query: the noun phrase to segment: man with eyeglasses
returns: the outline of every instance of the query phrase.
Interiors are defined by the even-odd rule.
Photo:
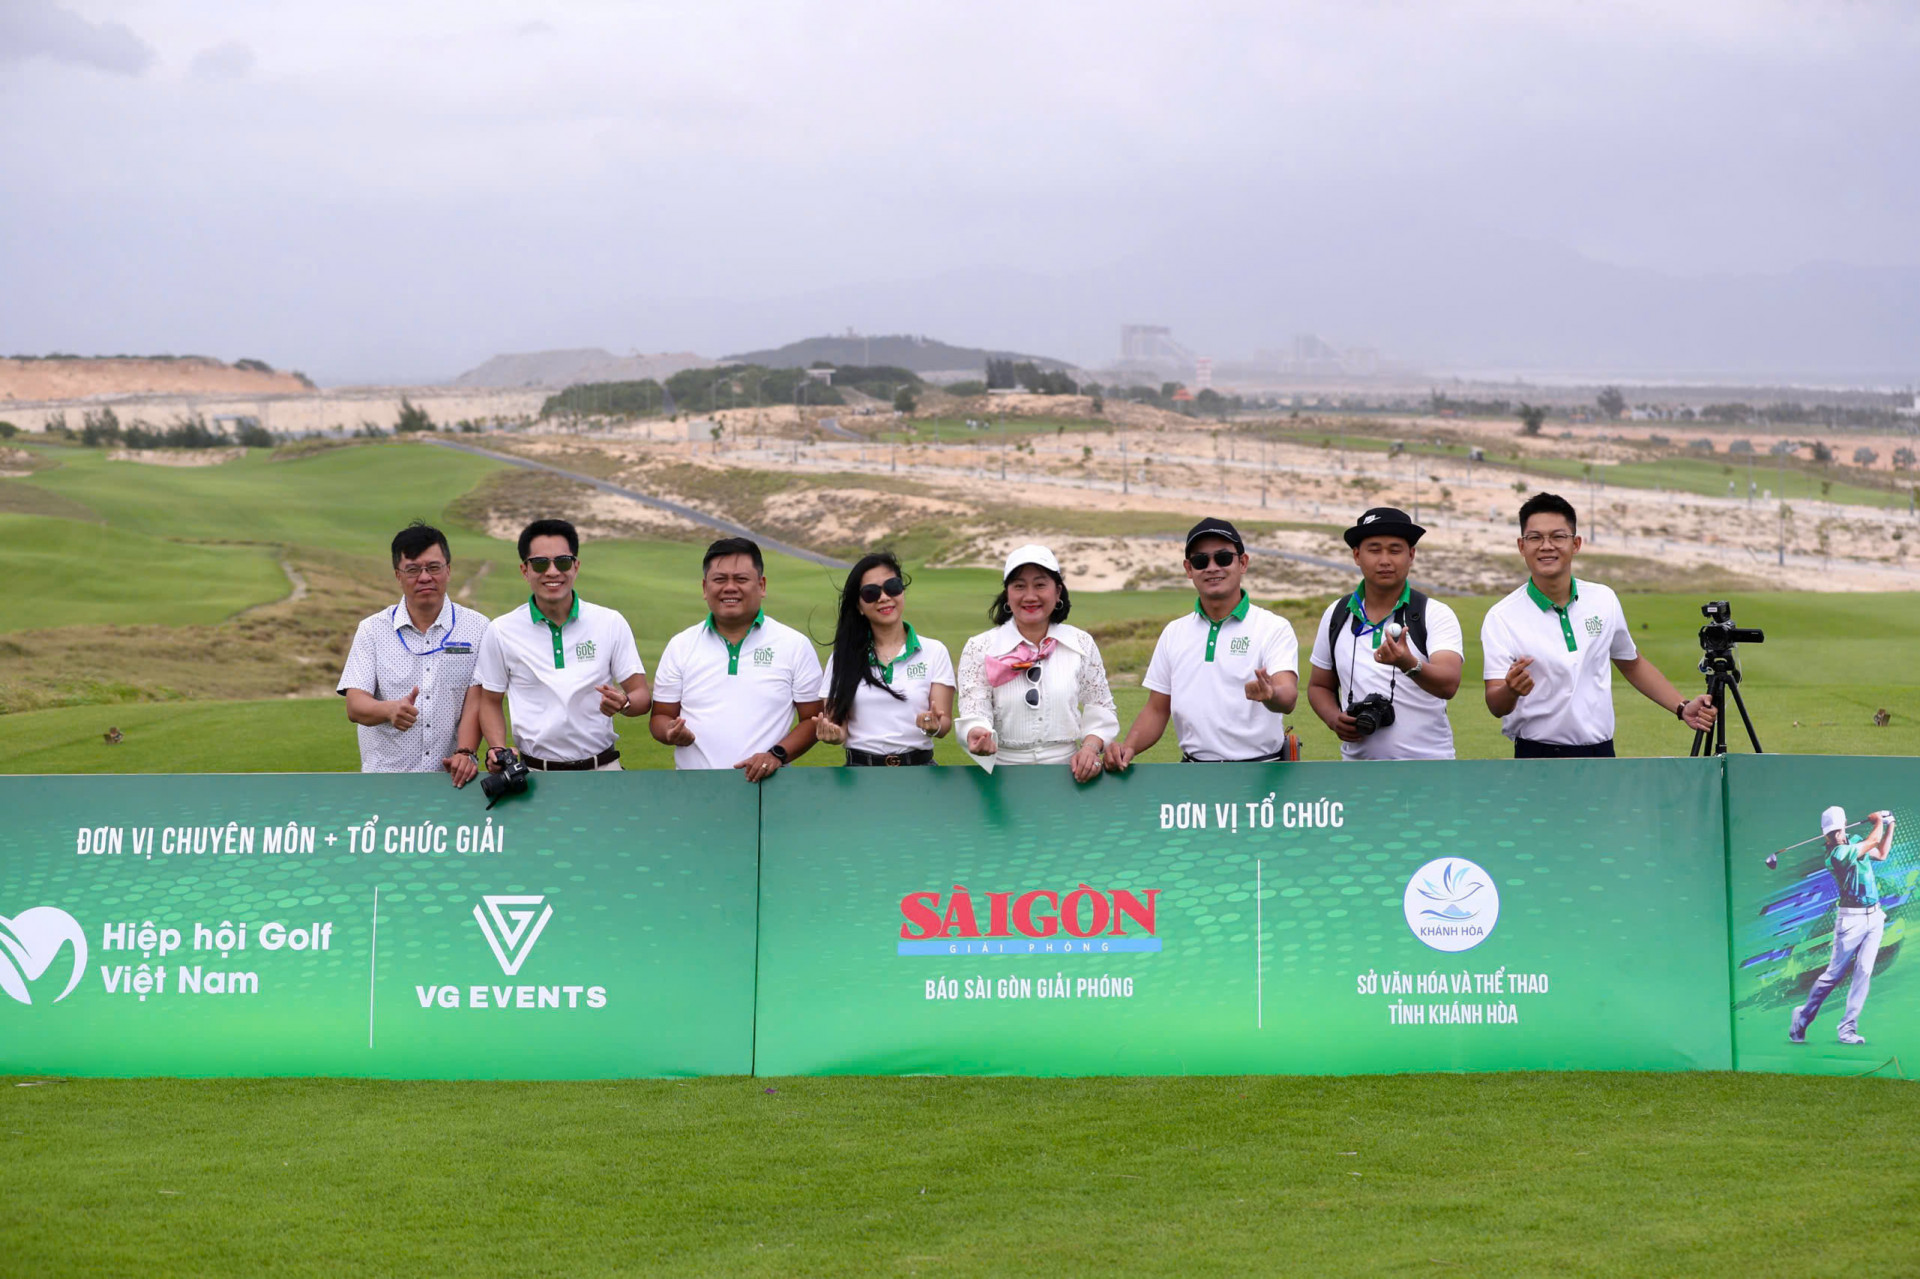
[[[655,740],[674,747],[676,769],[737,769],[750,784],[765,780],[815,744],[814,718],[822,708],[822,666],[809,638],[766,615],[763,606],[767,588],[762,551],[750,538],[723,538],[711,544],[703,557],[702,592],[710,610],[707,618],[670,639],[661,657],[650,730]]]
[[[498,771],[498,751],[510,743],[502,702],[511,697],[512,740],[528,767],[543,771],[618,770],[620,757],[612,717],[647,715],[652,701],[630,626],[620,612],[581,600],[574,586],[580,573],[579,536],[571,522],[544,518],[530,523],[517,538],[522,574],[532,591],[526,604],[496,618],[486,631],[476,669],[481,727],[489,743],[488,768]]]
[[[1520,507],[1518,547],[1529,568],[1530,580],[1491,607],[1482,625],[1486,704],[1513,743],[1515,758],[1615,757],[1611,674],[1616,668],[1633,687],[1692,729],[1710,729],[1716,713],[1707,695],[1685,699],[1651,661],[1638,653],[1617,595],[1607,586],[1573,577],[1574,561],[1582,546],[1574,507],[1559,495],[1540,492]]]
[[[1137,755],[1151,748],[1174,722],[1184,762],[1253,762],[1284,759],[1287,746],[1284,716],[1296,706],[1298,645],[1289,621],[1254,604],[1241,585],[1249,562],[1241,536],[1231,521],[1210,517],[1197,522],[1186,537],[1185,570],[1198,595],[1193,610],[1164,627],[1143,680],[1149,699],[1124,736],[1107,747],[1104,760],[1109,771],[1125,771]]]
[[[392,566],[403,595],[398,603],[361,620],[337,687],[357,732],[362,772],[449,772],[454,787],[462,787],[477,774],[476,750],[480,740],[477,697],[471,686],[477,651],[490,619],[447,598],[452,558],[444,533],[417,520],[391,539]]]
[[[1424,529],[1399,508],[1377,507],[1367,510],[1343,536],[1363,577],[1353,593],[1336,599],[1324,613],[1310,656],[1308,699],[1313,710],[1340,740],[1344,760],[1453,759],[1455,751],[1447,704],[1458,691],[1464,663],[1463,631],[1451,607],[1412,588],[1410,576]]]

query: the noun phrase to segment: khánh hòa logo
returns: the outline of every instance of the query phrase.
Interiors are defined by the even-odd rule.
[[[1492,876],[1477,864],[1459,857],[1443,857],[1429,862],[1413,873],[1404,891],[1403,906],[1407,924],[1419,940],[1438,951],[1457,952],[1475,947],[1489,936],[1496,925],[1500,908],[1499,895]]]
[[[898,955],[1021,955],[1052,956],[1160,951],[1163,945],[1156,931],[1157,890],[1098,889],[1083,883],[1065,893],[1044,889],[976,894],[957,884],[948,892],[926,891],[907,894],[900,902],[902,917]]]

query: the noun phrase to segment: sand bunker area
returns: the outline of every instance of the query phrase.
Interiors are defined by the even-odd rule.
[[[245,456],[246,450],[241,448],[211,448],[207,449],[117,449],[109,451],[106,456],[109,461],[119,461],[166,467],[187,468],[216,466]]]
[[[892,445],[835,439],[709,442],[522,436],[513,451],[676,501],[789,542],[841,556],[900,542],[931,566],[998,568],[1008,549],[1028,540],[1050,544],[1083,590],[1185,588],[1176,536],[1201,515],[1221,515],[1240,523],[1256,551],[1251,570],[1255,593],[1278,598],[1314,596],[1350,586],[1355,571],[1340,532],[1369,506],[1392,505],[1413,512],[1426,529],[1414,576],[1439,593],[1499,594],[1521,573],[1513,516],[1524,495],[1551,486],[1577,503],[1594,575],[1632,589],[1698,590],[1775,588],[1838,591],[1905,590],[1920,584],[1920,524],[1907,511],[1806,499],[1791,504],[1783,520],[1779,503],[1605,485],[1600,479],[1548,481],[1487,461],[1317,447],[1319,442],[1239,436],[1188,421],[1182,429],[1114,430]],[[627,524],[605,511],[608,527],[648,528],[651,536],[700,537],[705,531],[654,512],[627,511]],[[1631,460],[1646,460],[1638,446],[1594,442]]]

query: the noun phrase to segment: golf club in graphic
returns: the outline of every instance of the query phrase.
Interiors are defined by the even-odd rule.
[[[1768,869],[1776,869],[1779,856],[1800,847],[1825,840],[1826,834],[1821,834],[1778,849],[1768,854],[1764,862]],[[1851,831],[1854,827],[1871,825],[1874,818],[1870,816],[1849,823],[1842,829]]]

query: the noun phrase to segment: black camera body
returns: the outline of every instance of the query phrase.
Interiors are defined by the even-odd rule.
[[[515,751],[509,748],[500,748],[494,755],[501,768],[499,773],[485,771],[480,778],[481,789],[488,799],[488,809],[507,796],[526,792],[528,788],[531,771]]]
[[[1699,631],[1699,640],[1702,650],[1709,655],[1729,654],[1737,643],[1763,643],[1765,639],[1763,629],[1736,627],[1731,620],[1731,605],[1729,601],[1712,601],[1702,606],[1700,613],[1709,620]]]
[[[1350,701],[1346,712],[1353,718],[1356,731],[1363,736],[1369,736],[1380,729],[1392,726],[1395,721],[1395,708],[1390,698],[1384,694],[1374,693],[1366,696],[1357,703]]]

